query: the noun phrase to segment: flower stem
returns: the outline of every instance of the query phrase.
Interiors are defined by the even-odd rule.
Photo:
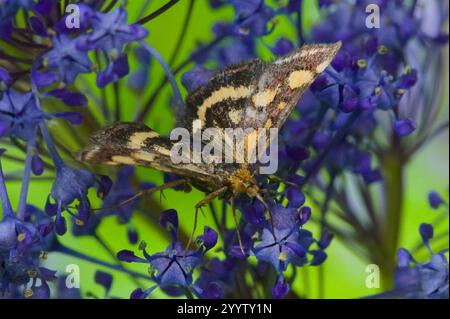
[[[377,263],[381,266],[382,286],[384,290],[391,289],[393,285],[393,279],[395,267],[395,257],[398,246],[398,242],[401,223],[401,215],[402,215],[404,187],[403,180],[403,162],[400,149],[400,145],[398,137],[394,136],[392,146],[387,153],[382,156],[381,161],[384,183],[385,214],[384,231],[382,253]]]
[[[25,214],[27,197],[30,179],[31,168],[32,160],[32,153],[35,147],[34,138],[29,140],[27,146],[26,156],[25,161],[25,165],[22,182],[19,202],[17,212],[17,217],[21,220],[25,220]]]
[[[141,122],[143,121],[151,109],[155,101],[166,84],[168,78],[164,77],[159,84],[152,95],[148,99],[145,104],[142,110],[135,116],[134,121]],[[188,58],[181,63],[174,69],[173,74],[177,74],[187,66],[195,59],[198,54],[204,54],[213,48],[223,40],[226,37],[224,36],[217,38],[207,45],[199,49],[195,52]]]
[[[182,45],[184,40],[186,39],[186,35],[188,28],[189,22],[191,21],[192,11],[193,13],[194,0],[190,0],[187,12],[182,26],[180,36],[179,34],[178,40],[170,58],[168,63],[171,67],[173,65],[177,57]]]
[[[144,17],[136,22],[140,24],[142,24],[141,25],[146,23],[157,17],[169,9],[178,2],[180,1],[178,0],[171,0],[165,4],[164,5],[145,17]]]
[[[182,97],[179,89],[173,74],[169,66],[165,61],[161,55],[150,45],[147,43],[143,42],[142,44],[145,49],[158,61],[164,70],[166,76],[170,83],[171,84],[175,99],[175,101],[179,109],[179,110],[184,111],[184,105]]]
[[[0,196],[2,207],[3,215],[3,219],[6,217],[12,217],[13,215],[12,207],[10,202],[9,199],[5,183],[1,162],[1,159],[0,161]]]
[[[118,260],[114,251],[104,240],[100,238],[98,234],[94,234],[94,237],[99,244],[100,244],[116,263],[117,266],[120,267],[121,271],[123,272],[127,272],[127,270],[122,263]],[[139,287],[141,285],[140,284],[135,276],[130,276],[131,279],[135,285]]]
[[[118,81],[113,84],[114,89],[115,105],[115,121],[118,122],[121,120],[121,112],[120,93],[120,89]]]
[[[297,30],[297,34],[298,46],[300,47],[304,44],[303,27],[302,16],[302,12],[303,0],[299,1],[299,5],[298,9],[296,13],[297,17],[296,18]]]
[[[144,275],[140,273],[125,269],[123,267],[103,261],[94,257],[89,256],[74,250],[65,246],[58,242],[54,246],[53,252],[57,252],[77,258],[86,261],[93,263],[118,271],[128,274],[128,275],[147,280],[151,280],[151,277]]]
[[[46,126],[43,122],[40,126],[41,132],[46,143],[47,147],[48,150],[56,168],[57,168],[64,165],[64,163],[57,150],[50,135]]]

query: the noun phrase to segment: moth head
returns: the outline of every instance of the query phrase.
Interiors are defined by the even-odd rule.
[[[245,194],[251,197],[255,197],[259,192],[259,188],[255,179],[248,169],[245,167],[235,172],[230,178],[229,181],[233,190],[234,194]]]

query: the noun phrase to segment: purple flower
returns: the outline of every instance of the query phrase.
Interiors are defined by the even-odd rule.
[[[37,126],[50,117],[39,109],[36,103],[36,98],[32,92],[26,93],[20,93],[10,88],[8,91],[4,92],[0,99],[0,136],[15,136],[27,141],[35,137]]]
[[[202,265],[202,266],[199,278],[195,282],[195,287],[197,295],[201,298],[212,299],[216,299],[224,297],[225,293],[230,291],[234,284],[233,280],[236,270],[237,263],[233,260],[229,258],[220,261],[218,258],[212,258]]]
[[[300,216],[300,226],[302,226],[310,219],[311,215],[311,208],[307,206],[305,206],[300,209],[299,218]]]
[[[445,203],[441,196],[436,192],[430,192],[428,195],[428,200],[429,204],[433,209],[437,209],[438,208],[443,204]]]
[[[129,84],[131,88],[137,92],[142,92],[146,89],[149,82],[149,75],[151,67],[151,56],[147,50],[141,47],[134,49],[134,53],[140,66],[139,69],[130,75]]]
[[[434,232],[433,228],[431,224],[423,223],[422,223],[419,228],[419,231],[421,235],[424,242],[425,243],[427,243],[429,240],[433,238]]]
[[[132,212],[136,209],[139,203],[139,198],[136,199],[124,205],[120,205],[121,203],[130,198],[138,191],[132,186],[132,179],[135,172],[133,168],[129,166],[125,166],[118,171],[116,181],[112,186],[109,178],[104,180],[104,183],[108,184],[104,192],[108,196],[101,196],[105,198],[102,204],[103,210],[101,214],[105,216],[112,215],[116,215],[121,224],[125,224],[129,223],[132,216]],[[115,208],[108,209],[108,207],[113,207]],[[154,185],[149,185],[147,186],[151,187]]]
[[[401,137],[407,136],[409,135],[416,130],[417,126],[417,125],[413,120],[408,118],[409,119],[397,120],[394,124],[394,129],[397,135]]]
[[[27,141],[34,140],[36,135],[38,126],[42,124],[47,120],[54,118],[60,118],[65,120],[74,125],[80,124],[83,119],[81,113],[72,111],[49,113],[42,112],[38,103],[40,103],[33,92],[23,93],[19,93],[13,89],[9,89],[2,96],[0,100],[0,136],[14,136]],[[62,93],[63,89],[55,89],[48,94],[55,95],[63,99],[69,104],[78,102],[83,103],[78,94],[74,93],[69,97],[67,93]]]
[[[448,299],[449,293],[449,266],[447,258],[445,254],[447,250],[442,251],[438,253],[433,253],[430,248],[428,241],[433,237],[431,225],[425,224],[420,225],[420,233],[423,239],[425,245],[429,250],[431,257],[429,261],[423,262],[416,261],[406,249],[402,248],[398,251],[398,267],[395,274],[395,284],[396,290],[403,294],[406,298],[435,299]]]
[[[6,0],[1,2],[0,9],[0,37],[2,38],[9,39],[13,31],[13,22],[16,15],[20,8],[22,7],[25,9],[29,8],[32,4],[32,0]]]
[[[298,216],[295,209],[289,208],[284,208],[280,205],[272,207],[272,214],[274,229],[273,234],[270,228],[263,228],[261,238],[259,244],[254,247],[253,252],[258,260],[270,263],[274,266],[277,271],[282,272],[286,270],[288,264],[293,263],[294,265],[301,266],[307,262],[307,253],[309,248],[315,241],[310,232],[299,228],[299,223]]]
[[[208,83],[209,79],[213,76],[214,72],[203,67],[199,66],[195,66],[193,69],[183,74],[182,78],[181,80],[183,85],[189,92],[193,92],[196,89]]]
[[[280,56],[285,55],[291,52],[294,48],[294,46],[292,42],[285,38],[279,38],[272,49],[272,52],[275,54]]]
[[[239,26],[241,34],[249,34],[257,36],[262,36],[268,33],[267,25],[268,21],[274,17],[275,13],[270,7],[266,6],[263,0],[230,0],[235,10],[235,24]]]
[[[281,299],[285,297],[289,291],[290,289],[290,287],[288,283],[284,283],[284,278],[281,276],[280,275],[275,285],[272,290],[272,294],[273,298],[277,299]]]
[[[50,91],[45,95],[50,96],[51,96],[61,100],[62,101],[68,106],[86,106],[87,104],[87,99],[82,93],[70,91],[68,88],[55,88]]]
[[[96,179],[93,174],[85,170],[71,168],[63,164],[57,166],[56,177],[49,196],[46,203],[46,213],[51,216],[55,216],[55,222],[56,232],[60,235],[64,234],[67,230],[66,219],[61,215],[65,210],[74,218],[75,222],[78,226],[84,226],[88,221],[91,214],[90,209],[91,205],[88,196],[88,189],[94,186]],[[71,205],[75,200],[79,202],[76,207],[72,207]]]
[[[400,248],[397,253],[398,265],[399,269],[400,268],[410,267],[409,266],[412,260],[413,262],[413,258],[411,255],[406,249],[402,248]]]
[[[178,219],[176,210],[168,210],[161,213],[160,224],[170,232],[172,238],[172,242],[165,251],[150,255],[147,251],[145,243],[141,243],[140,248],[142,251],[144,258],[138,257],[131,251],[123,250],[118,253],[119,260],[131,262],[147,263],[151,265],[152,277],[156,284],[145,291],[143,291],[139,288],[132,292],[131,298],[136,299],[142,299],[147,297],[156,287],[160,287],[169,293],[178,294],[179,292],[188,294],[191,292],[202,294],[204,290],[193,286],[193,271],[201,264],[204,253],[215,245],[217,241],[217,232],[206,226],[204,234],[197,238],[197,242],[200,243],[200,247],[197,251],[187,250],[178,240]],[[217,290],[217,287],[211,287],[211,290]]]
[[[50,232],[52,225],[50,220],[44,218],[40,210],[22,205],[27,195],[21,192],[18,213],[14,214],[7,192],[2,168],[0,160],[0,197],[3,215],[0,221],[0,295],[20,289],[31,280],[31,286],[23,288],[23,296],[27,298],[49,298],[49,290],[46,281],[53,280],[55,272],[49,270],[45,268],[39,267],[39,252],[47,249],[47,243],[45,238]],[[36,279],[40,279],[42,283],[38,288],[36,285]],[[3,154],[4,150],[0,150],[0,156]]]
[[[156,272],[153,279],[162,287],[167,287],[174,286],[187,287],[192,284],[192,277],[193,269],[197,267],[200,263],[200,256],[192,252],[186,252],[184,247],[180,243],[176,243],[170,245],[165,252],[155,254],[151,256],[150,261]]]
[[[89,58],[87,53],[82,51],[77,48],[75,39],[73,39],[66,35],[58,35],[53,38],[53,46],[51,50],[45,54],[43,56],[41,60],[44,67],[48,67],[56,72],[60,80],[66,83],[73,83],[75,79],[79,74],[92,72],[92,63]]]
[[[105,295],[107,295],[109,292],[111,288],[113,279],[112,275],[108,273],[100,271],[96,271],[95,276],[95,282],[100,285],[104,287],[105,291]]]
[[[128,57],[125,55],[121,55],[118,59],[114,60],[109,64],[105,70],[97,74],[97,86],[100,88],[104,88],[108,83],[115,82],[129,73]]]
[[[92,16],[92,32],[84,36],[77,40],[77,48],[84,50],[102,49],[108,53],[116,54],[120,54],[125,44],[143,39],[147,36],[148,32],[145,28],[137,24],[129,25],[127,21],[127,12],[122,8],[118,8],[109,13],[102,13],[96,12],[94,16]]]

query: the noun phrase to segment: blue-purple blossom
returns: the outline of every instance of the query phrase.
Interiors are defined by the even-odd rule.
[[[417,125],[413,120],[409,119],[405,119],[403,120],[399,120],[394,123],[394,129],[397,134],[397,135],[401,136],[401,137],[410,135],[410,134],[416,130],[417,126]]]
[[[232,0],[230,1],[233,6],[235,10],[235,24],[239,27],[240,33],[245,34],[249,34],[257,36],[261,36],[267,34],[269,31],[267,27],[268,22],[273,18],[275,14],[273,10],[265,4],[263,0]]]
[[[82,226],[88,222],[91,214],[91,205],[87,195],[89,188],[93,187],[96,181],[96,177],[88,171],[79,169],[71,168],[65,165],[57,166],[56,178],[46,203],[46,212],[51,216],[55,216],[55,224],[56,232],[60,235],[64,234],[67,230],[66,218],[61,214],[66,211],[73,217],[77,225]]]
[[[430,224],[422,224],[420,227],[420,233],[430,253],[430,257],[429,261],[421,262],[416,261],[406,249],[402,248],[398,251],[398,265],[395,276],[396,289],[401,293],[408,298],[432,299],[441,298],[448,298],[449,294],[449,267],[448,260],[445,254],[448,250],[441,251],[437,253],[432,252],[428,240],[432,238],[433,228]]]
[[[213,76],[214,72],[205,68],[201,66],[196,66],[191,70],[189,71],[184,73],[181,80],[183,84],[183,85],[189,92],[193,92],[196,89],[206,84],[212,76]]]
[[[76,78],[79,74],[92,72],[92,63],[89,58],[87,53],[78,49],[76,45],[76,40],[66,35],[58,35],[53,38],[53,48],[42,57],[42,65],[49,68],[58,74],[58,80],[68,83],[73,83]]]
[[[129,82],[130,87],[137,92],[141,92],[144,91],[149,83],[149,75],[151,67],[151,56],[148,51],[143,48],[137,48],[133,51],[140,66],[140,68],[130,75]]]
[[[201,247],[197,250],[188,250],[179,242],[177,237],[178,229],[178,221],[177,212],[173,210],[169,210],[161,213],[160,224],[171,234],[172,242],[165,251],[153,254],[148,254],[145,243],[141,243],[140,248],[142,251],[144,258],[137,257],[133,252],[125,250],[119,251],[118,256],[119,260],[130,262],[149,263],[152,271],[152,278],[156,284],[144,292],[139,288],[132,292],[131,297],[135,299],[145,299],[157,286],[168,291],[179,291],[186,294],[194,293],[202,291],[202,289],[195,289],[193,285],[193,275],[194,269],[200,265],[202,256],[209,250],[214,247],[217,241],[217,232],[206,226],[203,235],[199,236],[197,240]]]
[[[437,209],[438,208],[443,204],[445,203],[443,199],[438,193],[433,191],[428,194],[428,200],[430,205],[433,209]]]
[[[80,124],[83,119],[81,113],[74,111],[69,111],[50,113],[43,112],[40,107],[40,102],[33,91],[25,93],[19,92],[13,89],[9,89],[0,97],[0,136],[10,136],[17,137],[26,141],[34,140],[37,132],[38,126],[53,118],[60,118],[65,120],[74,125]],[[69,98],[68,96],[66,101],[69,106],[71,103],[80,104],[75,101],[83,103],[83,99],[78,97],[78,93],[74,94]],[[50,95],[57,94],[50,92]]]
[[[25,93],[21,93],[13,89],[4,92],[0,99],[0,136],[16,136],[27,141],[35,137],[37,126],[50,117],[39,109],[36,103],[36,98],[32,92]]]
[[[126,55],[122,55],[122,56],[111,62],[104,71],[99,72],[97,78],[97,87],[102,88],[108,84],[112,82],[116,82],[116,81],[129,73],[128,57]]]
[[[13,29],[13,24],[14,18],[21,7],[22,8],[26,9],[30,8],[33,3],[33,0],[5,0],[1,2],[0,11],[0,38],[10,39]]]
[[[258,260],[270,263],[278,272],[284,272],[290,263],[301,266],[308,262],[307,254],[310,247],[315,241],[312,236],[311,232],[300,228],[300,219],[296,209],[290,208],[285,208],[280,205],[272,207],[271,212],[273,227],[272,232],[271,225],[263,229],[260,241],[254,248],[253,252]]]
[[[111,12],[105,14],[97,12],[91,17],[92,29],[93,31],[77,40],[77,48],[83,50],[101,49],[110,54],[116,55],[121,53],[124,45],[131,42],[140,40],[147,36],[148,31],[140,25],[134,24],[129,25],[127,19],[127,12],[122,8],[118,8]]]
[[[3,216],[0,222],[0,295],[7,293],[12,293],[20,289],[23,298],[49,298],[49,292],[47,281],[53,281],[55,272],[39,266],[40,252],[48,247],[45,238],[50,232],[53,226],[52,222],[44,217],[41,211],[32,207],[23,206],[19,204],[18,214],[14,213],[9,199],[5,183],[1,162],[0,160],[0,197]],[[21,193],[21,203],[26,197],[26,193]],[[31,281],[31,285],[22,289],[19,288]],[[40,279],[42,285],[36,286],[37,279]],[[3,148],[0,152],[1,157],[4,152]]]

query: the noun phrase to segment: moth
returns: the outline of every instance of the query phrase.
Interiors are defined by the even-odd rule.
[[[304,93],[318,76],[330,64],[340,48],[342,43],[338,42],[333,44],[323,44],[305,45],[289,54],[278,58],[270,62],[255,59],[225,68],[214,75],[207,84],[193,91],[187,97],[185,114],[178,119],[179,124],[192,132],[195,120],[201,129],[212,128],[253,128],[257,133],[260,128],[281,128]],[[260,201],[266,206],[260,189],[255,179],[257,165],[246,163],[173,163],[169,154],[175,142],[159,134],[142,123],[116,123],[91,136],[91,145],[79,152],[79,160],[91,163],[113,165],[139,165],[182,176],[180,180],[168,183],[150,190],[155,191],[184,184],[191,185],[207,194],[205,198],[196,205],[196,222],[198,210],[215,198],[231,199],[240,194],[245,194]]]

